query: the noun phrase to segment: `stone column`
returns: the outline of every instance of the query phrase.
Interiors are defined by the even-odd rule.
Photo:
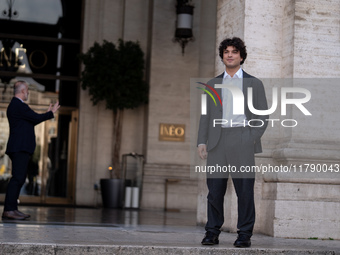
[[[94,184],[98,184],[101,178],[109,178],[108,166],[112,163],[112,136],[113,112],[105,108],[105,102],[100,102],[97,106],[93,106],[87,91],[80,90],[79,117],[78,155],[77,162],[76,205],[96,206],[101,203],[101,198],[98,192],[94,190]],[[84,3],[83,51],[85,52],[95,41],[101,44],[105,40],[115,43],[117,45],[118,39],[130,40],[139,42],[144,53],[146,54],[148,41],[147,40],[149,15],[148,10],[149,1],[129,0],[119,0],[115,1],[107,0],[97,0],[99,1],[86,0]],[[144,105],[137,108],[124,111],[122,138],[121,149],[121,154],[133,152],[140,154],[144,153],[143,149],[145,128],[145,121]]]
[[[79,109],[79,125],[78,148],[76,191],[76,201],[77,205],[95,206],[101,203],[101,198],[94,189],[94,184],[99,182],[99,178],[109,178],[107,167],[111,164],[112,122],[113,112],[105,109],[105,102],[101,103],[94,107],[87,92],[89,91],[80,90]],[[115,42],[122,36],[123,18],[123,1],[110,1],[106,0],[92,1],[85,1],[83,41],[83,50],[84,52],[96,42],[101,43],[105,40]]]
[[[287,1],[284,9],[283,24],[283,30],[291,42],[283,40],[286,51],[282,53],[282,67],[283,73],[294,78],[294,86],[303,86],[311,92],[311,100],[306,106],[313,116],[305,116],[295,108],[290,109],[289,115],[300,122],[298,126],[288,131],[280,129],[278,140],[272,152],[272,156],[277,165],[294,166],[302,166],[302,171],[311,171],[313,167],[319,169],[323,172],[313,174],[281,173],[274,175],[265,175],[262,192],[263,205],[262,214],[266,211],[270,212],[272,224],[263,228],[263,232],[274,236],[298,238],[307,238],[311,237],[340,239],[340,221],[337,213],[340,208],[340,173],[329,170],[340,163],[339,131],[339,114],[334,106],[338,103],[339,79],[329,79],[331,77],[336,78],[340,77],[340,62],[338,56],[340,52],[340,33],[339,29],[340,15],[340,1],[305,1]],[[262,218],[263,226],[268,219]]]
[[[247,46],[248,56],[243,68],[249,73],[260,78],[279,78],[274,83],[299,87],[303,86],[311,91],[311,100],[306,106],[313,116],[305,116],[298,108],[290,107],[286,116],[281,116],[280,107],[269,117],[280,119],[295,119],[299,122],[296,128],[285,128],[281,126],[269,127],[262,139],[264,152],[256,156],[256,165],[289,166],[309,164],[323,164],[329,166],[340,163],[339,130],[339,115],[336,110],[337,96],[340,92],[339,81],[325,78],[336,78],[340,77],[340,33],[339,27],[340,17],[340,0],[325,1],[289,0],[280,1],[260,0],[229,1],[219,0],[217,18],[217,44],[225,37],[239,36],[244,39]],[[333,173],[297,176],[291,173],[257,174],[255,187],[257,219],[254,231],[280,237],[303,238],[315,237],[340,239],[340,221],[337,213],[340,208],[340,183],[339,174]],[[236,232],[237,206],[234,191],[230,190],[226,195],[225,229]],[[272,104],[272,94],[273,80],[264,79],[269,108]],[[223,68],[218,59],[215,66],[218,74]],[[204,224],[205,218],[201,217],[197,221]],[[322,82],[315,78],[324,78]],[[205,202],[205,196],[200,202]],[[197,215],[203,215],[201,210]],[[304,78],[314,78],[309,80]]]

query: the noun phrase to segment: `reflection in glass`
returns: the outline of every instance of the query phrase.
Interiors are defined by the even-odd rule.
[[[0,134],[0,194],[4,194],[11,175],[11,161],[5,153],[9,132],[8,121],[6,115],[6,109],[13,95],[13,83],[17,80],[25,80],[29,85],[30,92],[28,104],[35,112],[45,112],[51,102],[58,100],[63,107],[63,112],[60,110],[54,119],[40,124],[35,127],[37,147],[29,166],[27,179],[20,196],[28,197],[25,201],[47,203],[51,201],[67,201],[63,198],[68,198],[67,203],[72,203],[74,188],[72,182],[75,169],[74,157],[76,148],[78,89],[79,62],[76,56],[80,52],[81,38],[81,26],[82,0],[0,0]],[[72,154],[72,160],[68,160]],[[47,197],[53,197],[50,201]]]
[[[59,19],[59,18],[63,16],[62,8],[62,4],[60,0],[9,0],[0,0],[0,6],[1,14],[0,19],[10,19],[19,21],[30,22],[36,22],[48,24],[57,24]]]

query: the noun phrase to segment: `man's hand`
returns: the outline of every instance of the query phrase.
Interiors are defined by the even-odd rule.
[[[199,157],[204,160],[205,159],[207,158],[207,151],[206,146],[205,144],[201,144],[197,147],[199,148],[197,149]]]
[[[50,104],[48,111],[52,111],[54,113],[60,108],[59,101],[57,101],[54,105]]]

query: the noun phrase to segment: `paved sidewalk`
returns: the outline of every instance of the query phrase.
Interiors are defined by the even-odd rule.
[[[316,240],[275,238],[259,234],[255,234],[252,239],[252,247],[245,249],[236,248],[232,245],[236,237],[235,233],[222,232],[220,236],[220,244],[213,246],[202,246],[200,243],[203,237],[204,229],[194,225],[195,220],[194,213],[170,213],[147,211],[128,211],[93,209],[45,208],[40,207],[36,208],[27,207],[24,212],[35,213],[30,220],[20,222],[4,221],[0,222],[0,254],[49,254],[53,255],[66,254],[146,254],[150,255],[169,254],[278,254],[340,254],[340,240]],[[115,221],[108,222],[110,217]]]

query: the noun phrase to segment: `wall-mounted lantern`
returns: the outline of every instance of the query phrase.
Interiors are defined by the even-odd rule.
[[[182,55],[184,55],[184,50],[188,42],[194,40],[192,29],[193,25],[193,12],[194,6],[192,5],[190,0],[177,0],[176,11],[177,16],[176,27],[175,36],[174,41],[180,43],[182,48]]]

